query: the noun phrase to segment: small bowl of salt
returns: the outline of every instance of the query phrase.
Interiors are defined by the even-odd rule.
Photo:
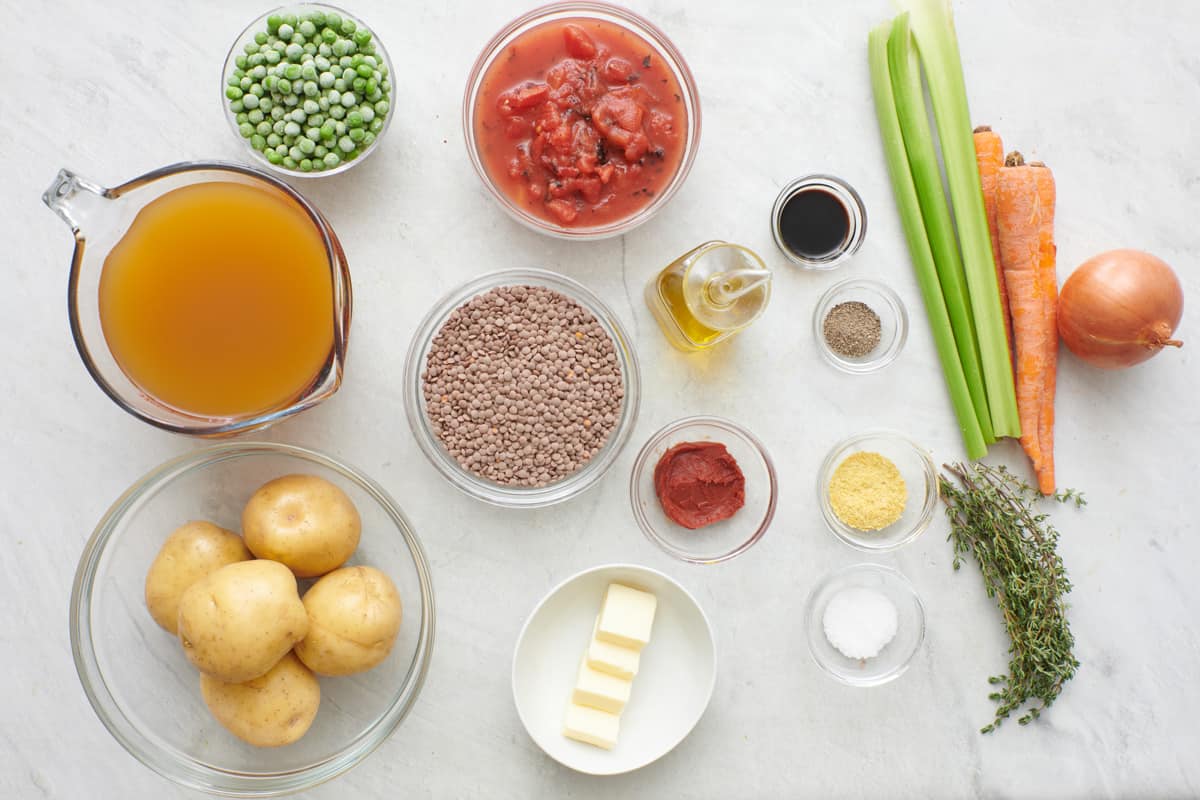
[[[841,682],[854,686],[877,686],[895,679],[905,672],[924,639],[925,617],[922,603],[912,584],[897,570],[879,564],[859,563],[831,573],[818,582],[807,599],[805,613],[807,640],[811,654],[820,668]]]

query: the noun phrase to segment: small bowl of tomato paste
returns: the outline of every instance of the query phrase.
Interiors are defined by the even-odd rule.
[[[514,218],[537,231],[562,238],[595,239],[621,234],[646,221],[674,195],[690,171],[701,135],[699,98],[690,70],[672,42],[657,27],[628,10],[602,2],[561,2],[538,8],[506,25],[484,48],[470,73],[463,104],[464,135],[473,165],[490,192]]]

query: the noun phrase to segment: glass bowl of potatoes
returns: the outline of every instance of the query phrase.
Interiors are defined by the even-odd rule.
[[[137,481],[106,512],[85,547],[75,576],[70,607],[71,644],[76,667],[87,697],[105,727],[140,762],[184,787],[232,797],[269,797],[311,788],[352,768],[382,743],[408,715],[425,681],[436,625],[429,563],[411,525],[394,500],[377,483],[353,467],[318,451],[277,443],[235,441],[200,449],[162,464]]]

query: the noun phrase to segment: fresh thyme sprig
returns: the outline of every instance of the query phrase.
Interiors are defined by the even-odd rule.
[[[999,688],[988,696],[997,703],[994,720],[980,731],[989,734],[1006,718],[1032,700],[1041,701],[1027,709],[1017,721],[1024,726],[1052,704],[1080,664],[1072,654],[1074,643],[1066,615],[1066,594],[1072,589],[1056,547],[1058,534],[1035,505],[1042,495],[1003,466],[958,463],[944,466],[945,472],[938,479],[952,528],[948,538],[954,545],[953,569],[958,570],[965,555],[973,554],[980,567],[988,596],[997,600],[1011,642],[1008,674],[989,677],[989,682]],[[1082,494],[1070,489],[1053,495],[1057,501],[1081,507],[1087,504]]]

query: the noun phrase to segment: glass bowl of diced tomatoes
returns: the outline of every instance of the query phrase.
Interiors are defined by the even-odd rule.
[[[507,24],[485,46],[471,71],[463,102],[464,136],[472,163],[489,192],[514,219],[539,232],[567,239],[597,239],[622,234],[647,221],[674,196],[690,172],[702,131],[699,98],[691,72],[674,44],[654,24],[623,8],[603,2],[559,2],[533,10]]]

